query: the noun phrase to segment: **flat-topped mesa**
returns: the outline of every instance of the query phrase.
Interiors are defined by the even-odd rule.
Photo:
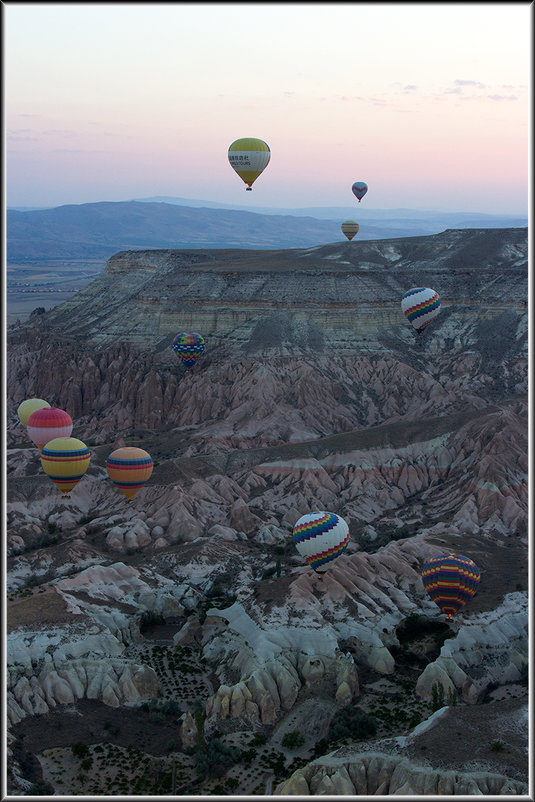
[[[453,341],[472,327],[476,317],[500,328],[499,316],[508,313],[514,326],[527,312],[527,228],[451,230],[436,235],[349,243],[331,243],[310,248],[271,251],[222,249],[121,251],[109,259],[103,273],[72,298],[41,316],[39,327],[101,346],[127,341],[149,350],[179,330],[201,331],[205,337],[228,338],[231,344],[249,349],[283,347],[312,352],[333,348],[354,351],[383,351],[395,342],[413,345],[414,333],[400,312],[400,297],[412,286],[430,286],[438,291],[442,301],[442,313],[425,332],[427,345],[435,341],[440,350],[446,337]],[[34,321],[17,328],[21,330],[35,331]]]

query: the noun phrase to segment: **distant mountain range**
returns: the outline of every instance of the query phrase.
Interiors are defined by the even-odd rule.
[[[24,210],[11,208],[7,210],[7,263],[39,261],[64,258],[85,259],[107,258],[122,250],[221,248],[275,249],[308,247],[345,240],[339,228],[344,219],[355,219],[360,223],[359,240],[370,240],[434,234],[449,228],[498,228],[527,227],[528,217],[517,216],[438,212],[402,209],[392,210],[371,210],[357,204],[353,207],[318,207],[291,209],[233,207],[212,201],[195,201],[179,198],[156,197],[122,202],[103,202]]]

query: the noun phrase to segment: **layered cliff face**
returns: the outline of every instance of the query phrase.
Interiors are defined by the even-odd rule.
[[[445,642],[413,670],[407,705],[429,705],[436,684],[457,697],[459,705],[476,709],[493,687],[522,682],[527,663],[527,242],[525,229],[446,232],[437,236],[330,245],[295,251],[165,251],[121,253],[109,260],[105,273],[74,298],[28,324],[8,331],[7,523],[10,722],[20,728],[28,718],[89,697],[120,709],[161,693],[173,700],[171,678],[148,662],[139,622],[149,614],[172,622],[175,648],[191,645],[211,670],[201,690],[207,730],[252,731],[261,727],[273,739],[311,698],[319,701],[317,739],[326,734],[329,718],[346,705],[365,705],[373,695],[373,680],[395,681],[402,670],[398,626],[414,612],[430,622],[442,617],[426,596],[419,574],[426,559],[443,550],[468,554],[481,568],[481,589],[452,623]],[[66,500],[40,469],[39,455],[16,420],[16,407],[33,395],[69,411],[74,421],[73,434],[91,446],[91,467]],[[319,509],[338,513],[350,524],[351,544],[321,580],[304,564],[291,542],[292,526],[301,515]],[[107,479],[105,461],[111,450],[126,443],[147,449],[156,463],[152,477],[130,504]],[[418,337],[400,313],[400,295],[412,286],[432,286],[443,297],[440,316]],[[190,328],[206,337],[206,355],[187,372],[170,348],[175,333]],[[287,793],[342,793],[336,784],[303,769],[304,780],[288,787]],[[472,780],[473,793],[509,793],[507,781]],[[387,770],[405,778],[390,788],[421,788],[420,778],[393,765]],[[437,772],[425,787],[447,787]]]

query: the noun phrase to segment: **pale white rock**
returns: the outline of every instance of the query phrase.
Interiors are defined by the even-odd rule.
[[[227,541],[234,541],[238,540],[238,535],[235,529],[220,524],[216,524],[208,530],[208,534],[215,538]]]
[[[164,534],[164,529],[161,525],[157,525],[152,527],[150,534],[152,538],[156,539],[162,537]]]
[[[232,505],[230,510],[229,517],[230,526],[235,530],[249,533],[263,523],[261,519],[250,511],[249,507],[242,498],[238,498]]]
[[[528,619],[527,596],[524,592],[506,594],[502,604],[495,610],[465,619],[454,638],[446,640],[437,659],[426,667],[418,679],[415,692],[423,698],[431,699],[433,683],[442,682],[446,692],[455,689],[461,692],[462,698],[469,703],[475,703],[491,682],[502,684],[519,678],[523,666],[528,662]]]
[[[203,527],[183,506],[182,509],[175,512],[167,527],[166,536],[170,543],[185,541],[185,542],[192,541],[203,535],[204,531]]]

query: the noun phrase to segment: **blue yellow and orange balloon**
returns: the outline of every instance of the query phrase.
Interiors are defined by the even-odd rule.
[[[110,478],[122,493],[131,501],[136,494],[151,476],[153,469],[153,462],[148,452],[140,448],[134,447],[121,447],[110,454],[106,463],[106,469]]]
[[[417,331],[419,333],[439,314],[441,301],[438,292],[430,288],[422,287],[417,288],[412,288],[403,295],[401,301],[401,308],[406,318]]]
[[[449,620],[465,605],[467,601],[475,595],[480,582],[480,571],[476,564],[469,558],[463,555],[442,553],[427,561],[422,570],[422,578],[425,589],[429,596],[447,616]]]
[[[298,551],[315,571],[321,573],[325,572],[332,562],[342,554],[349,542],[349,528],[344,519],[333,513],[321,511],[307,514],[299,518],[293,529],[293,541]]]
[[[344,221],[341,226],[342,233],[346,236],[350,242],[357,233],[358,233],[359,229],[359,225],[356,221],[349,220]]]
[[[50,404],[46,400],[35,398],[30,398],[22,402],[17,409],[17,415],[21,424],[25,427],[27,426],[28,420],[31,414],[36,411],[43,408],[49,408]]]
[[[195,332],[180,332],[175,337],[172,344],[173,349],[186,367],[192,367],[203,354],[205,349],[205,340],[201,335]]]
[[[352,192],[357,198],[359,203],[364,196],[368,190],[368,185],[364,182],[358,181],[353,183],[352,188]]]
[[[68,413],[58,408],[52,407],[44,407],[33,412],[29,417],[27,421],[27,431],[28,435],[32,441],[38,448],[41,451],[44,445],[55,438],[64,437],[70,437],[73,427],[72,419]]]
[[[57,437],[46,443],[41,451],[41,464],[45,472],[63,494],[69,493],[87,471],[90,463],[90,450],[80,439],[69,437]]]
[[[245,183],[247,184],[246,191],[251,191],[254,182],[267,166],[270,160],[270,149],[266,142],[260,139],[252,138],[242,138],[233,142],[230,146],[228,152],[228,158],[231,166]]]

